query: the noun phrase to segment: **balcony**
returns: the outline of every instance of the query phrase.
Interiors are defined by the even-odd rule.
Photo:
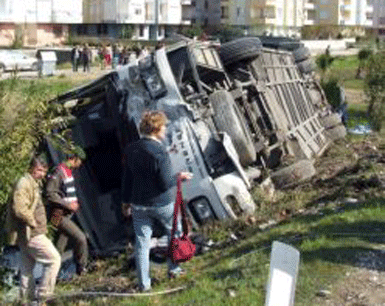
[[[304,25],[312,25],[316,24],[315,20],[311,19],[306,20],[304,21]]]
[[[351,9],[350,5],[341,5],[340,7],[340,11],[342,15],[349,14],[351,14]]]
[[[311,1],[304,3],[304,9],[308,10],[312,10],[316,9],[315,3],[313,2],[309,2]]]
[[[192,5],[192,0],[181,0],[181,5]]]

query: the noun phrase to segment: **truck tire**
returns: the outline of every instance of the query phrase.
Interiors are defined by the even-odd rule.
[[[246,37],[238,39],[225,43],[221,46],[219,54],[224,65],[226,66],[240,61],[253,59],[257,57],[261,53],[262,44],[260,40],[256,37]]]
[[[250,131],[246,125],[236,104],[231,94],[224,90],[220,90],[213,93],[208,97],[214,111],[213,119],[217,129],[221,132],[226,132],[230,137],[239,156],[240,162],[243,166],[249,165],[256,160],[256,153]]]
[[[302,72],[304,74],[308,74],[314,71],[315,67],[315,64],[312,58],[309,58],[301,62],[297,63],[297,66],[301,73]]]
[[[305,47],[306,46],[301,46],[301,47],[293,51],[293,54],[295,62],[298,63],[307,59],[311,56],[309,48]]]
[[[305,160],[300,160],[286,167],[280,169],[276,171],[271,174],[271,178],[274,184],[277,188],[281,188],[290,186],[302,181],[310,178],[316,174],[316,170],[312,162],[307,159],[303,159]]]
[[[338,125],[336,126],[325,130],[325,134],[330,140],[335,141],[339,139],[345,138],[346,134],[347,134],[346,129],[344,125]]]
[[[334,127],[342,124],[341,117],[336,113],[332,113],[328,115],[320,118],[320,121],[322,125],[325,129],[333,128]]]

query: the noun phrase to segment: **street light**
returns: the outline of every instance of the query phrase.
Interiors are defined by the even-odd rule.
[[[159,0],[155,0],[154,5],[155,3],[155,41],[159,40],[158,39],[158,35],[159,21],[158,11],[159,9]]]

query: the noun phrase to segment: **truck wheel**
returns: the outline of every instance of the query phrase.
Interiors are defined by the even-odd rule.
[[[315,64],[312,58],[310,58],[298,63],[297,62],[297,66],[301,73],[308,74],[314,71],[315,68]]]
[[[294,59],[296,63],[303,61],[307,59],[311,56],[309,48],[305,47],[306,46],[301,46],[301,47],[293,51],[293,53]]]
[[[281,188],[289,186],[302,181],[310,178],[316,174],[316,170],[312,162],[308,159],[304,159],[296,162],[289,166],[283,168],[276,171],[271,174],[271,178],[274,184],[277,188]]]
[[[322,125],[325,129],[333,128],[334,127],[342,124],[341,118],[337,113],[333,113],[319,119]]]
[[[346,134],[347,134],[346,129],[344,125],[338,125],[336,126],[325,130],[325,133],[326,137],[327,137],[333,141],[335,141],[339,139],[345,138]]]
[[[226,132],[230,137],[239,156],[241,164],[244,166],[251,164],[256,160],[256,153],[250,131],[246,125],[232,95],[228,91],[220,90],[213,93],[208,97],[214,111],[213,120],[218,130],[222,132]]]
[[[220,49],[219,53],[223,63],[226,66],[243,60],[247,60],[257,58],[261,51],[262,45],[260,40],[256,37],[245,37],[228,42],[223,44]]]

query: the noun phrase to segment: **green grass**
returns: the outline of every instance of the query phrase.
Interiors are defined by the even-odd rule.
[[[357,67],[359,63],[358,58],[355,54],[351,56],[340,56],[334,57],[334,59],[326,74],[326,77],[336,77],[341,83],[345,88],[360,90],[363,90],[364,84],[364,80],[356,78]]]
[[[369,122],[367,114],[367,104],[349,104],[348,109],[348,116],[347,127],[350,128],[354,128],[356,125],[361,124],[369,124]]]
[[[154,288],[155,291],[186,285],[187,289],[175,294],[155,297],[117,298],[106,300],[99,298],[90,300],[92,305],[144,305],[264,305],[265,289],[268,278],[269,270],[270,247],[273,241],[278,240],[293,245],[301,251],[301,259],[296,292],[296,305],[301,306],[316,305],[316,294],[319,290],[331,288],[353,267],[357,266],[357,257],[363,252],[375,249],[385,236],[385,214],[384,199],[381,198],[352,207],[345,207],[345,211],[326,210],[319,214],[311,216],[298,216],[289,223],[280,225],[266,232],[262,232],[254,227],[247,228],[244,233],[246,237],[241,241],[195,258],[184,266],[189,272],[186,277],[178,280],[167,281],[163,276],[161,283]],[[157,268],[157,275],[165,274],[165,267]],[[74,302],[68,301],[64,304],[79,305]]]

